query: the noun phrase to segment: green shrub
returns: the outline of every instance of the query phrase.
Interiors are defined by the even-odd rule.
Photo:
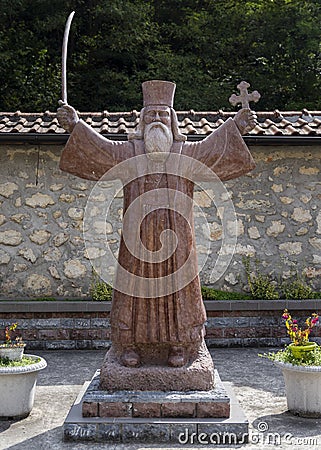
[[[250,258],[243,258],[243,265],[244,265],[251,294],[254,299],[279,299],[279,294],[277,290],[274,282],[270,275],[263,274],[259,273],[256,275],[251,272]],[[256,261],[256,265],[259,263]]]
[[[253,299],[279,299],[279,294],[273,282],[273,281],[269,275],[259,274],[255,276],[252,275],[250,282],[249,280],[249,285]]]
[[[315,294],[310,286],[309,286],[302,280],[298,278],[298,279],[288,282],[286,282],[282,283],[281,288],[282,294],[282,298],[289,299],[308,299],[315,298]]]
[[[217,290],[206,286],[202,286],[201,288],[202,296],[203,300],[237,300],[250,299],[250,295],[248,294],[232,292],[229,292]]]
[[[92,280],[91,282],[90,293],[92,300],[97,301],[111,301],[112,299],[112,287],[108,284],[103,281],[99,276],[96,271],[93,271]]]

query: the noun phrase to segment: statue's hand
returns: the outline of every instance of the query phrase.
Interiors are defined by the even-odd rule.
[[[77,113],[75,109],[71,106],[61,101],[58,102],[60,106],[57,111],[57,118],[59,123],[66,131],[71,132],[79,120],[79,118]]]
[[[251,110],[247,108],[242,108],[244,109],[239,110],[235,116],[233,120],[234,120],[241,134],[243,135],[247,133],[253,129],[256,126],[257,122],[257,117],[254,111],[251,111]]]

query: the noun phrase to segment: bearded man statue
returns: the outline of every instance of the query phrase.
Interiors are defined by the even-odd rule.
[[[128,136],[128,141],[112,141],[99,134],[79,118],[74,108],[64,103],[58,110],[58,121],[71,135],[61,156],[60,169],[76,176],[90,180],[98,180],[116,166],[127,160],[132,167],[136,166],[135,158],[143,158],[152,169],[148,172],[138,173],[135,179],[126,182],[126,174],[122,174],[124,197],[124,216],[134,201],[146,193],[155,194],[150,204],[142,202],[140,207],[145,209],[144,220],[136,224],[134,214],[128,218],[127,224],[122,233],[118,258],[119,268],[125,269],[116,275],[111,312],[111,341],[122,366],[136,367],[144,364],[144,353],[151,349],[149,364],[163,364],[173,367],[183,367],[195,356],[204,343],[204,326],[206,314],[202,299],[198,272],[192,208],[187,212],[187,219],[173,208],[168,208],[164,192],[177,192],[192,200],[194,188],[192,178],[187,179],[182,176],[173,174],[173,167],[169,168],[170,155],[182,156],[198,162],[207,167],[223,181],[239,177],[253,169],[255,165],[251,155],[241,135],[255,127],[256,116],[250,109],[242,109],[204,139],[196,142],[187,142],[186,136],[180,133],[176,114],[173,108],[175,84],[170,82],[154,80],[142,83],[144,106],[140,113],[140,119],[136,132]],[[177,244],[175,250],[167,259],[160,261],[147,260],[131,252],[126,244],[126,233],[136,233],[140,238],[139,246],[156,255],[164,244],[160,237],[165,230],[173,231]],[[192,277],[186,285],[178,283],[175,274],[188,259]],[[177,289],[170,286],[167,293],[151,282],[160,278],[168,279],[170,284],[177,284]],[[126,273],[137,276],[134,280],[125,293],[121,288],[122,284],[126,284]],[[139,291],[139,282],[145,280],[144,288]],[[160,355],[166,355],[163,360]]]

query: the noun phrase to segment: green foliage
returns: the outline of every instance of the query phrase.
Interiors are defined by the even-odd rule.
[[[99,276],[96,271],[93,270],[92,277],[90,292],[93,301],[111,301],[112,299],[112,287],[108,284],[101,280]]]
[[[252,298],[247,294],[242,293],[228,292],[222,291],[207,287],[208,286],[202,286],[201,288],[202,296],[203,300],[244,300]]]
[[[279,297],[275,284],[270,275],[262,274],[258,272],[257,274],[252,273],[251,268],[250,262],[250,258],[243,258],[243,264],[245,268],[246,273],[249,287],[253,298],[256,299],[278,299]]]
[[[294,357],[292,352],[288,346],[284,350],[280,350],[277,352],[271,352],[258,355],[261,357],[267,358],[273,361],[279,361],[285,363],[289,363],[294,365],[309,366],[321,366],[321,349],[318,345],[313,351],[309,352],[308,356],[303,357],[305,358],[299,359]]]
[[[212,110],[231,109],[228,99],[239,81],[246,79],[262,93],[259,109],[320,109],[320,103],[321,59],[320,52],[321,30],[321,5],[319,0],[260,0],[256,1],[230,0],[98,0],[32,0],[0,0],[0,109],[30,111],[55,110],[60,97],[61,47],[66,19],[72,10],[76,11],[70,33],[68,67],[68,101],[81,111],[100,110],[121,111],[141,108],[142,101],[140,83],[146,79],[159,78],[177,82],[176,109]]]
[[[279,284],[278,280],[274,280],[270,274],[261,274],[259,267],[259,261],[255,260],[255,270],[252,269],[250,257],[244,257],[242,261],[244,266],[250,290],[253,298],[256,299],[294,299],[298,300],[320,298],[320,293],[316,292],[304,281],[304,277],[297,274],[295,278]]]
[[[0,367],[15,367],[26,366],[31,364],[35,364],[40,362],[40,358],[33,358],[25,356],[23,356],[21,360],[17,361],[10,360],[8,357],[0,357]]]
[[[250,279],[249,284],[252,296],[255,299],[278,299],[279,295],[273,282],[273,281],[269,275],[259,274],[255,276],[251,276],[251,281]]]
[[[286,282],[282,283],[281,287],[282,293],[282,298],[289,299],[297,299],[295,300],[304,299],[309,299],[316,298],[314,293],[311,287],[307,285],[304,281],[298,278],[290,282]]]

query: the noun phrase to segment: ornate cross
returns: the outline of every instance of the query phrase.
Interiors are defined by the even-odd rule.
[[[232,94],[230,98],[229,97],[229,102],[235,107],[238,103],[242,103],[242,108],[249,108],[249,102],[253,101],[256,102],[260,99],[261,95],[258,91],[253,91],[253,92],[249,94],[247,89],[250,87],[250,84],[245,81],[243,81],[237,85],[238,90],[240,91],[240,95]]]

